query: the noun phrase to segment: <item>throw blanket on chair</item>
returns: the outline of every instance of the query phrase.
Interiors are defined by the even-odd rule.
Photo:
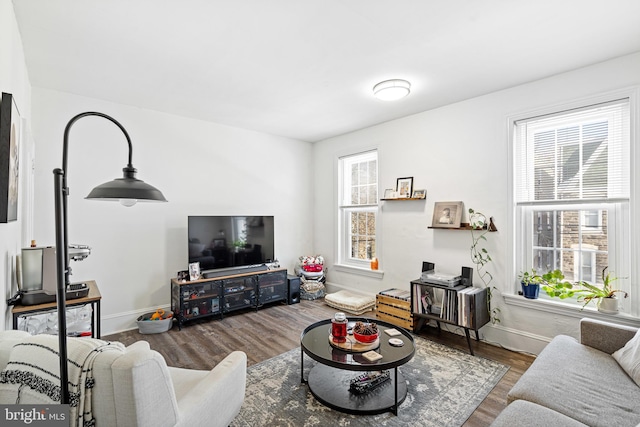
[[[0,374],[0,402],[20,404],[41,404],[60,403],[61,386],[60,388],[58,341],[58,336],[42,334],[31,337],[14,346],[7,366]],[[120,343],[86,338],[68,338],[67,343],[70,416],[70,425],[82,427],[95,425],[91,405],[91,392],[94,385],[93,364],[97,356],[104,351],[115,351],[124,352],[124,345]]]

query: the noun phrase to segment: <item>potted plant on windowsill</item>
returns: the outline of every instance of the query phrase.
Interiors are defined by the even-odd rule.
[[[522,291],[524,297],[530,299],[537,299],[539,295],[540,286],[543,282],[542,276],[538,275],[534,269],[532,269],[531,272],[525,271],[520,273],[518,277],[521,283]]]
[[[623,298],[628,298],[628,293],[620,289],[614,289],[612,283],[619,279],[616,277],[612,277],[610,273],[607,272],[607,266],[602,270],[603,288],[584,282],[580,282],[580,286],[586,289],[581,291],[582,294],[578,300],[584,302],[583,308],[592,301],[596,301],[598,311],[610,314],[617,314],[619,310],[619,301],[616,294],[623,294]]]

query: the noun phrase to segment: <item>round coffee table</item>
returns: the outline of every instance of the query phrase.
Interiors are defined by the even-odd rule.
[[[340,411],[352,414],[377,414],[390,410],[397,416],[398,407],[407,396],[407,383],[397,368],[413,358],[415,351],[414,341],[409,332],[400,327],[375,319],[348,317],[350,328],[356,321],[375,322],[379,327],[379,347],[373,350],[382,355],[382,359],[375,361],[369,361],[359,352],[351,352],[337,348],[329,343],[329,336],[331,325],[331,319],[322,320],[311,325],[302,332],[301,339],[301,383],[307,383],[313,396],[324,405]],[[386,371],[389,370],[390,380],[363,394],[354,393],[349,389],[350,381],[358,375],[348,375],[347,371]],[[319,363],[310,370],[307,380],[304,379],[304,353]],[[393,346],[388,341],[393,338],[403,341],[403,346]],[[385,328],[398,330],[399,335],[391,336],[384,332]]]

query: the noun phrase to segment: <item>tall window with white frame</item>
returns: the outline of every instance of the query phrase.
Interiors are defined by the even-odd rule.
[[[541,273],[560,268],[569,280],[602,284],[602,270],[607,267],[619,277],[629,276],[629,219],[631,167],[629,99],[618,99],[603,103],[514,121],[514,170],[517,232],[515,242],[518,271],[533,269]],[[629,280],[616,284],[629,292]]]
[[[347,156],[339,158],[339,251],[339,263],[355,267],[368,268],[370,260],[376,256],[377,248],[376,228],[378,207],[378,161],[377,150]]]

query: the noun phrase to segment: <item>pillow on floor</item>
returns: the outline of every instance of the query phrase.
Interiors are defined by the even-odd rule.
[[[325,296],[325,303],[331,307],[347,312],[351,314],[360,315],[375,308],[375,296],[371,295],[370,296],[351,293],[345,290],[342,290]]]
[[[640,329],[631,340],[622,348],[611,354],[614,358],[627,374],[634,380],[636,384],[640,386]]]

